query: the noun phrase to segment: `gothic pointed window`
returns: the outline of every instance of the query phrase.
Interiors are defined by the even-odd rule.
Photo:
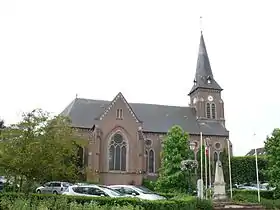
[[[223,152],[219,152],[218,155],[218,159],[219,161],[223,161],[224,156],[223,158]]]
[[[212,103],[211,106],[211,111],[212,119],[215,119],[216,117],[216,107],[214,103]]]
[[[113,136],[110,140],[109,145],[109,170],[112,171],[126,171],[127,145],[122,135],[118,133],[114,135]]]
[[[80,146],[78,146],[78,151],[77,152],[78,156],[77,163],[78,167],[83,167],[84,165],[84,148]]]
[[[218,154],[215,150],[214,155],[214,162],[216,163],[218,159]]]
[[[145,171],[148,172],[148,168],[149,162],[148,164],[149,161],[148,156],[148,152],[146,149],[145,154],[145,162],[146,166]]]
[[[155,157],[153,149],[150,149],[149,153],[148,162],[148,172],[150,173],[154,173],[155,171],[154,163],[155,159]]]
[[[211,118],[211,112],[210,103],[207,103],[206,106],[206,116],[208,119]]]

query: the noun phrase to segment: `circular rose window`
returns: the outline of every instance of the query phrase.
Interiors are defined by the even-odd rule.
[[[150,139],[147,139],[145,142],[146,146],[151,146],[152,142]]]
[[[215,147],[216,149],[220,149],[221,147],[221,146],[219,142],[217,142],[216,144],[215,142]]]

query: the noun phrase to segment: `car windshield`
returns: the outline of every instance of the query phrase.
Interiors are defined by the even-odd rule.
[[[63,185],[63,187],[68,187],[73,185],[73,184],[66,182],[64,182]]]
[[[122,194],[116,190],[110,188],[106,186],[99,186],[103,191],[109,195],[116,196],[121,196],[124,194]]]
[[[144,194],[156,194],[154,192],[147,188],[142,186],[133,186],[138,189],[137,190]]]
[[[90,185],[87,183],[75,183],[75,185],[84,186],[82,185],[86,186],[84,185]]]

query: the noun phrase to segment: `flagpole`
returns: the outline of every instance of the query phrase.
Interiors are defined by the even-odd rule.
[[[204,138],[205,149],[204,153],[205,159],[205,190],[206,188],[205,194],[206,200],[207,198],[207,191],[208,187],[207,178],[208,178],[207,171],[207,152],[206,154],[207,150],[206,140]]]
[[[229,180],[230,184],[229,182],[230,186],[230,192],[231,200],[233,195],[232,188],[232,184],[231,169],[231,154],[230,147],[230,143],[229,139],[227,139],[228,149],[228,157],[229,171]]]
[[[258,202],[260,202],[260,189],[259,182],[258,167],[258,160],[257,149],[255,145],[255,157],[256,171],[257,184],[258,194]],[[255,139],[255,135],[256,135],[254,132],[254,141]]]
[[[200,170],[201,174],[201,180],[203,184],[203,145],[202,132],[200,132],[200,160],[201,172]],[[200,190],[202,190],[201,195],[201,200],[203,197],[203,188]]]
[[[210,191],[209,189],[210,195],[210,199],[211,197],[211,186],[212,188],[211,180],[212,182],[211,177],[211,158],[210,160],[211,156],[210,153],[211,155],[210,147],[211,149],[210,144],[212,143],[208,142],[208,147],[209,145],[208,152],[208,159],[209,157],[208,161],[209,160],[208,164],[209,168],[209,185]]]

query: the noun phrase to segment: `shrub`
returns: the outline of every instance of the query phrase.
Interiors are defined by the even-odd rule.
[[[212,209],[212,204],[208,201],[204,201],[191,197],[177,198],[179,199],[161,200],[152,201],[146,200],[142,200],[131,198],[119,198],[97,197],[68,196],[54,195],[32,194],[27,195],[23,194],[9,193],[2,193],[0,196],[0,209],[14,209],[9,207],[15,205],[34,206],[44,206],[44,209],[48,209],[50,207],[53,209],[65,209],[68,205],[73,205],[76,207],[70,209],[80,209],[75,206],[87,206],[95,204],[95,206],[106,206],[110,209],[121,207],[124,207],[121,209],[128,209],[159,210],[169,210],[202,209],[208,210]],[[103,209],[98,207],[100,210]]]
[[[233,199],[235,202],[242,203],[258,203],[257,191],[240,191],[240,189],[237,193],[237,190],[233,195]],[[275,200],[267,198],[261,197],[261,202],[260,204],[268,209],[280,209],[280,199]],[[267,196],[270,194],[265,194],[265,192],[263,195]]]
[[[151,180],[145,179],[143,179],[143,181],[142,185],[153,191],[155,190],[156,182]]]
[[[158,192],[160,193],[156,192],[156,194],[160,195],[168,199],[170,199],[178,196],[178,194],[174,193],[164,193]]]

